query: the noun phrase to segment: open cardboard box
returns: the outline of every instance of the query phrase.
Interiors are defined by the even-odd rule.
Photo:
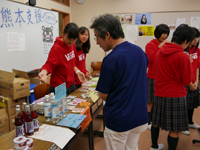
[[[16,99],[28,96],[30,95],[30,81],[27,72],[17,70],[13,69],[13,73],[11,72],[4,71],[0,70],[0,95],[6,96],[12,99]]]

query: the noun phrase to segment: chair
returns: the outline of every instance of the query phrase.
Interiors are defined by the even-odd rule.
[[[40,84],[34,87],[34,91],[35,97],[36,100],[40,98],[45,96],[45,95],[49,93],[49,87],[50,85],[46,83],[44,84]]]
[[[91,67],[93,68],[93,72],[91,73],[92,77],[99,77],[101,68],[102,62],[100,62],[94,61],[96,62],[91,62]]]
[[[200,140],[193,139],[192,143],[195,144],[196,143],[200,143]],[[200,132],[200,128],[198,128],[199,134]]]

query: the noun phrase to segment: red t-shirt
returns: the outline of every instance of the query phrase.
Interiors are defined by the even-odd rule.
[[[154,73],[155,87],[155,96],[162,97],[184,97],[187,95],[187,91],[184,87],[189,85],[191,81],[191,63],[188,55],[184,53],[184,49],[181,47],[175,44],[169,43],[165,43],[155,55],[154,61],[153,64]]]
[[[85,73],[89,71],[86,70],[85,58],[86,60],[86,55],[83,51],[83,49],[79,51],[75,50],[75,59],[76,57],[75,62],[76,66],[79,70],[85,74],[87,74]],[[82,83],[78,78],[76,74],[75,75],[75,84],[78,85],[82,84]]]
[[[51,87],[55,87],[65,82],[66,82],[66,87],[70,87],[75,81],[74,73],[75,61],[75,53],[74,55],[75,48],[75,44],[74,44],[71,46],[66,45],[61,39],[63,37],[57,37],[56,42],[55,40],[54,44],[51,49],[47,60],[46,62],[41,69],[41,70],[45,69],[48,73],[49,74],[51,73],[50,85]]]
[[[155,39],[151,40],[146,46],[145,49],[145,53],[146,53],[149,60],[148,66],[147,77],[148,78],[154,79],[153,72],[153,61],[155,54],[159,49],[159,47],[157,47],[161,44]]]
[[[191,68],[192,74],[191,73],[192,78],[190,79],[192,79],[192,83],[193,83],[196,81],[197,71],[198,67],[199,69],[199,49],[198,47],[196,51],[195,48],[196,47],[191,47],[193,48],[189,48],[189,52],[190,56],[193,60],[192,65],[192,70]]]

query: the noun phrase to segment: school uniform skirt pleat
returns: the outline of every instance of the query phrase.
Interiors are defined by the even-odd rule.
[[[186,88],[188,92],[187,93],[186,99],[187,101],[187,109],[193,109],[198,107],[199,105],[200,107],[199,93],[199,88],[197,87],[198,88],[194,91],[190,91],[189,86],[184,87]]]
[[[176,132],[181,131],[187,131],[189,130],[188,126],[187,107],[186,97],[177,97],[173,98],[163,97],[156,97],[155,95],[155,98],[153,102],[152,108],[151,110],[150,121],[152,121],[152,125],[155,125],[163,130],[168,131],[172,131]]]
[[[147,85],[148,83],[147,88],[148,88],[147,91],[148,92],[147,95],[147,102],[153,102],[155,92],[154,89],[155,82],[154,84],[154,79],[148,78],[147,79]]]

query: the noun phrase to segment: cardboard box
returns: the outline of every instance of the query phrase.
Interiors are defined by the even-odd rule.
[[[9,116],[9,131],[12,131],[15,127],[15,116],[17,115],[11,115],[13,116]]]
[[[5,71],[0,70],[0,95],[6,96],[12,99],[16,99],[28,96],[30,95],[30,81],[27,73],[25,72],[13,69],[13,73]]]
[[[39,77],[35,77],[31,78],[29,75],[30,81],[30,83],[33,84],[41,84],[40,79],[39,81]],[[50,79],[51,75],[48,75],[47,78],[47,83],[50,84]]]
[[[16,100],[13,100],[7,97],[1,96],[0,97],[0,109],[3,108],[5,108],[6,109],[9,116],[14,115],[15,115],[16,107],[16,105],[20,105],[21,107],[21,111],[22,109],[22,103],[25,102],[25,98],[21,98]]]
[[[8,116],[5,109],[3,108],[4,109],[0,109],[0,136],[1,136],[9,132],[9,123]]]
[[[32,77],[34,78],[30,78],[30,83],[33,84],[40,84],[40,82],[39,77]]]

